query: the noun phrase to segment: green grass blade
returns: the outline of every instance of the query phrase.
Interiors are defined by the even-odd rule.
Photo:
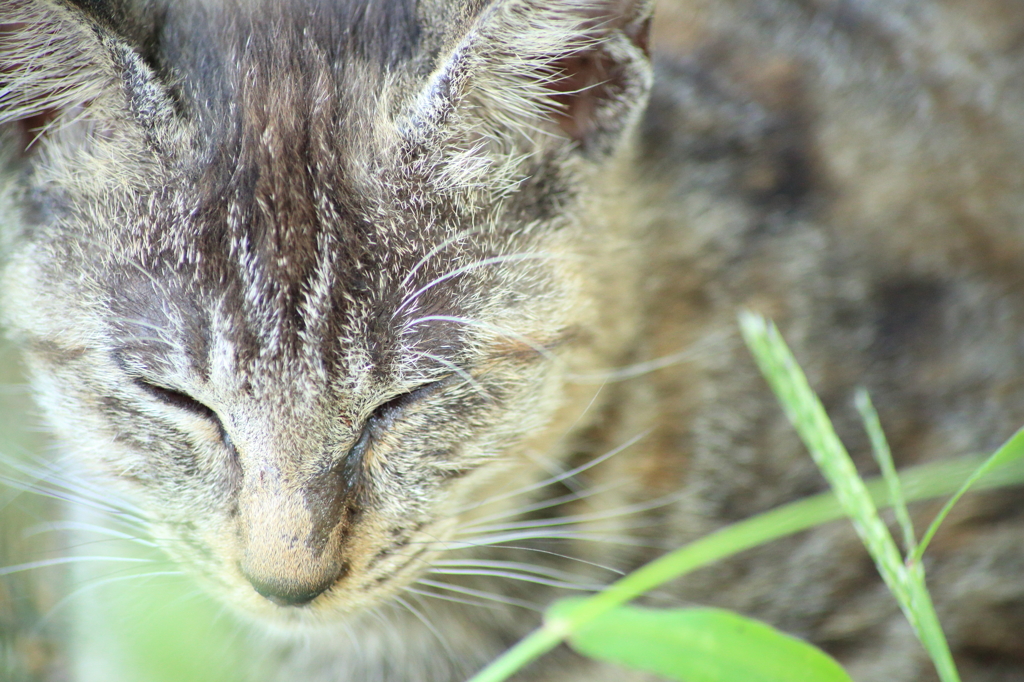
[[[744,312],[739,319],[743,335],[763,374],[777,396],[786,414],[805,444],[814,460],[834,491],[876,564],[883,578],[902,605],[909,603],[909,594],[903,572],[903,561],[886,526],[882,521],[849,455],[837,435],[824,409],[776,328],[759,316]]]
[[[959,682],[959,676],[924,583],[923,569],[918,566],[911,572],[902,560],[895,543],[845,448],[838,437],[819,399],[810,387],[804,374],[775,326],[759,316],[743,312],[740,316],[740,326],[748,346],[788,417],[837,496],[884,580],[931,657],[943,682]]]
[[[570,636],[569,643],[577,651],[593,658],[656,674],[679,682],[853,682],[849,676],[836,661],[814,646],[763,623],[726,610],[713,608],[661,609],[620,606],[592,620]],[[570,599],[555,603],[548,611],[548,618],[559,618],[562,613],[572,610],[581,600]]]
[[[889,494],[897,522],[901,528],[903,535],[905,554],[909,556],[915,551],[917,544],[913,524],[900,486],[899,479],[888,443],[881,426],[879,417],[866,390],[860,387],[855,393],[855,404],[860,414],[871,443],[873,453],[889,489]]]
[[[1013,436],[979,467],[972,474],[942,508],[924,534],[918,547],[909,555],[908,564],[913,565],[919,563],[923,554],[940,526],[953,507],[964,494],[988,473],[1011,462],[1020,460],[1024,453],[1024,427],[1016,432]]]
[[[565,637],[590,620],[673,579],[756,546],[843,518],[845,514],[834,493],[828,492],[793,502],[743,521],[722,528],[657,559],[615,582],[604,591],[581,602],[569,612],[547,620],[543,625],[511,648],[472,678],[469,682],[502,682],[523,666],[559,645]],[[899,474],[904,496],[908,502],[931,499],[953,493],[987,458],[974,455],[908,468]],[[1024,461],[1017,461],[991,471],[977,482],[976,488],[985,489],[1024,484]],[[888,488],[883,479],[867,480],[867,490],[878,507],[891,506]]]

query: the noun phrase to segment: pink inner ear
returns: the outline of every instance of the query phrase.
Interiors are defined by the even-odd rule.
[[[554,120],[569,138],[582,144],[598,129],[597,113],[601,103],[620,95],[624,89],[625,67],[598,46],[591,50],[576,53],[554,62],[553,66],[557,76],[547,87],[556,93],[550,97],[561,106],[553,116]],[[648,49],[651,21],[649,17],[633,26],[623,28],[625,35],[647,55]]]
[[[562,76],[548,86],[556,93],[551,98],[561,106],[554,114],[554,120],[570,139],[582,143],[597,129],[596,113],[601,101],[614,96],[617,82],[621,76],[621,67],[600,50],[594,50],[564,58],[554,64]]]

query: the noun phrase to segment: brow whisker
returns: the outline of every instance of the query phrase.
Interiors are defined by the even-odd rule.
[[[423,293],[444,282],[458,276],[482,267],[520,260],[536,260],[569,259],[567,255],[530,252],[526,253],[517,253],[495,256],[476,261],[457,268],[433,280],[405,297],[392,316],[397,317],[405,308],[416,301]]]
[[[429,261],[429,259],[468,236],[481,233],[483,228],[470,228],[472,229],[462,230],[435,246],[422,257],[409,271],[399,285],[399,288],[404,288],[409,282],[418,270]]]

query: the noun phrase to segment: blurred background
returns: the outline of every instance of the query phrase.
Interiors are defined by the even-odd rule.
[[[46,531],[59,512],[57,501],[33,490],[36,483],[33,470],[38,470],[48,446],[37,410],[32,403],[19,355],[11,344],[0,339],[0,678],[5,682],[37,682],[68,679],[59,643],[66,631],[59,609],[55,610],[65,590],[65,572],[60,564],[19,570],[24,565],[58,558],[63,550],[58,534]]]

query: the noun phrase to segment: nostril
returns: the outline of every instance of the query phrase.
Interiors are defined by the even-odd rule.
[[[256,592],[278,606],[302,606],[311,602],[333,585],[338,576],[333,576],[314,584],[305,583],[301,581],[288,579],[281,580],[261,578],[242,571]]]

